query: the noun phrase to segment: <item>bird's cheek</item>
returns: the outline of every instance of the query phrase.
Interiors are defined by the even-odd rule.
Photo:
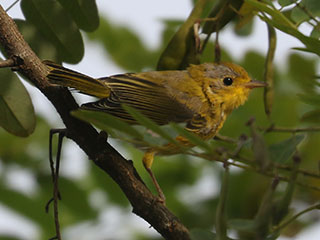
[[[243,90],[240,96],[240,102],[239,106],[240,105],[244,104],[247,100],[250,92],[250,90],[246,88],[244,89]]]

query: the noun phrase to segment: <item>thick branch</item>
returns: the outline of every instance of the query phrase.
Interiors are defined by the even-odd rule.
[[[19,32],[15,23],[6,13],[0,5],[0,43],[9,59],[16,57],[20,58],[23,62],[19,67],[18,71],[34,83],[37,88],[50,100],[60,115],[67,129],[67,136],[76,142],[96,165],[112,177],[114,181],[118,184],[127,197],[133,207],[133,212],[145,219],[148,222],[166,239],[185,240],[190,239],[188,231],[172,213],[162,204],[152,194],[142,181],[133,166],[132,162],[125,159],[102,138],[92,126],[72,117],[69,112],[78,108],[77,104],[69,91],[63,88],[50,86],[46,78],[47,73],[47,69],[25,41]]]

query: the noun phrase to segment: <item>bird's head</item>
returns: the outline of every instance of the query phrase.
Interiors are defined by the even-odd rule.
[[[241,66],[231,63],[226,62],[218,64],[214,63],[206,63],[199,65],[193,65],[190,67],[188,69],[193,78],[202,81],[203,92],[204,91],[208,97],[208,98],[219,104],[223,105],[226,112],[230,112],[234,109],[243,104],[247,99],[252,88],[265,87],[268,85],[266,83],[254,80],[251,79],[248,74]]]

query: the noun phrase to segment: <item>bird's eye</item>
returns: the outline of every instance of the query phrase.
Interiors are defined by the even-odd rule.
[[[232,85],[233,81],[234,80],[230,77],[227,77],[223,79],[223,81],[224,85],[228,86]]]

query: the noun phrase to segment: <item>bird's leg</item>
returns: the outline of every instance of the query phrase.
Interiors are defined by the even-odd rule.
[[[173,143],[168,143],[161,148],[157,149],[152,148],[146,151],[143,157],[143,164],[145,168],[150,176],[157,191],[159,197],[159,201],[165,204],[165,196],[159,184],[156,179],[156,178],[151,169],[152,163],[153,165],[154,156],[157,154],[164,154],[164,155],[168,154],[172,154],[179,153],[180,147]],[[190,144],[189,140],[182,136],[177,136],[176,139],[179,143],[181,147],[192,147],[195,145],[191,143]]]
[[[151,169],[151,167],[153,163],[154,157],[156,153],[157,152],[153,149],[150,149],[144,154],[143,159],[143,164],[148,173],[149,174],[158,193],[159,201],[164,204],[165,204],[165,196],[161,188],[156,179],[156,178]]]

